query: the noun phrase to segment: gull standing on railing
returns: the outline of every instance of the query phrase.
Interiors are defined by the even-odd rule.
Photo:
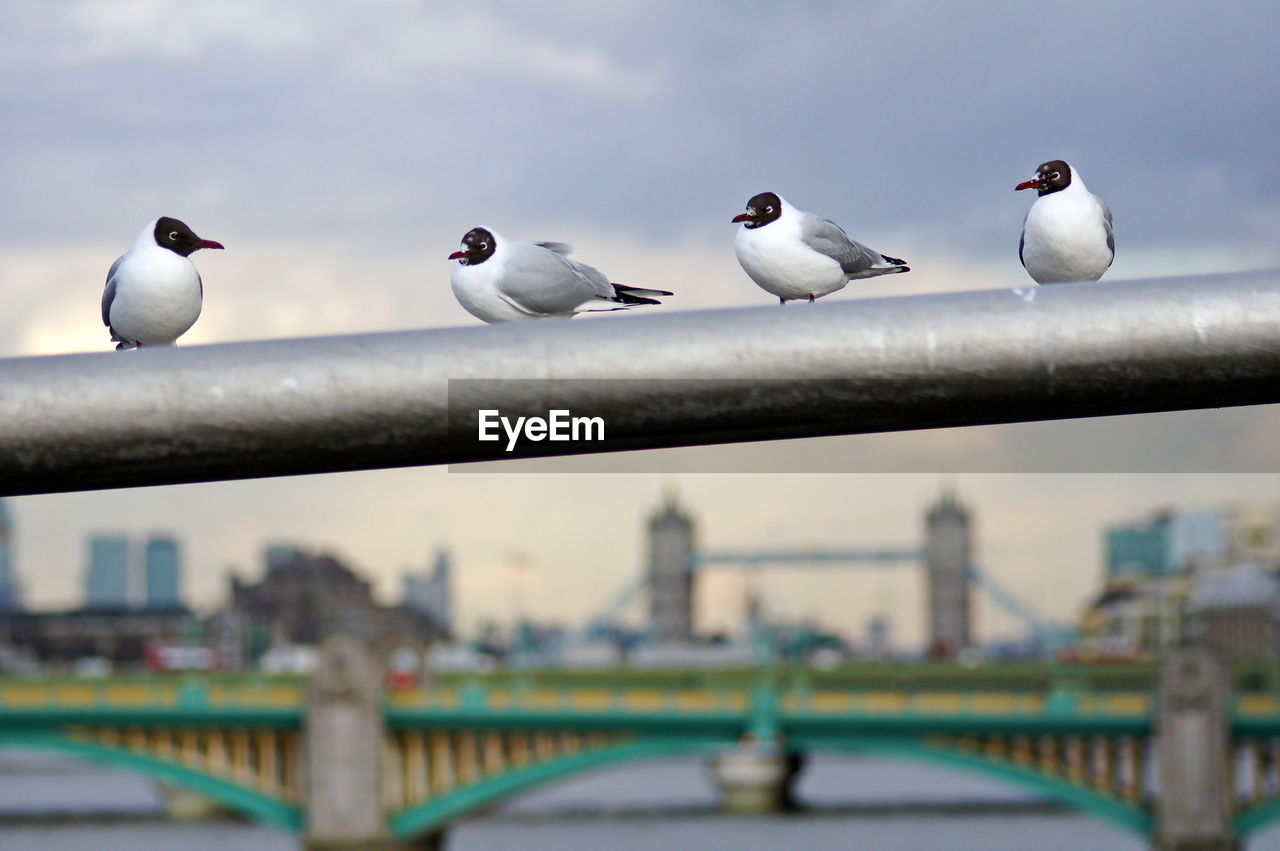
[[[1020,259],[1030,276],[1040,284],[1099,280],[1111,265],[1115,251],[1112,215],[1106,203],[1087,189],[1079,174],[1064,160],[1053,160],[1040,165],[1033,179],[1018,184],[1014,190],[1036,189],[1039,196],[1026,215],[1019,250]]]
[[[742,268],[765,291],[777,296],[782,305],[788,300],[806,299],[810,302],[841,289],[851,280],[910,271],[905,261],[885,256],[853,240],[834,222],[797,209],[773,192],[763,192],[749,199],[745,212],[734,217],[731,222],[744,224],[735,237],[735,251]]]
[[[160,217],[146,226],[126,253],[117,259],[110,268],[102,298],[102,319],[118,349],[171,345],[194,324],[201,312],[203,292],[202,280],[189,256],[200,248],[223,249],[223,244],[200,238],[182,221],[169,217]]]

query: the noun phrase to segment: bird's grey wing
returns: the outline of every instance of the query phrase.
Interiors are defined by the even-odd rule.
[[[592,292],[595,296],[609,300],[616,300],[616,295],[613,285],[605,274],[594,267],[575,261],[567,260],[567,262],[574,270],[590,287]]]
[[[197,279],[199,291],[201,299],[203,298],[203,287],[202,278],[197,271]]]
[[[801,223],[801,239],[810,248],[837,261],[846,274],[853,275],[864,272],[873,267],[884,263],[884,258],[877,252],[849,238],[845,232],[834,222],[811,215],[806,215]]]
[[[1112,214],[1107,204],[1099,199],[1103,212],[1104,224],[1107,245],[1110,252],[1112,261],[1114,260],[1115,250],[1115,245]]]
[[[1020,237],[1019,248],[1018,254],[1021,263],[1026,269],[1025,260],[1023,255],[1025,244],[1025,227]]]
[[[110,308],[114,300],[116,293],[116,287],[115,274],[123,259],[123,255],[112,264],[109,270],[107,277],[101,305],[102,311],[102,319],[105,326],[110,327]]]
[[[517,245],[506,260],[506,271],[497,288],[502,297],[518,309],[536,315],[560,315],[570,313],[594,296],[595,286],[579,272],[582,265],[569,260],[558,254],[532,244]]]
[[[531,244],[544,248],[562,256],[566,256],[570,254],[574,251],[574,247],[570,244],[560,242],[545,241],[541,242],[535,242]]]

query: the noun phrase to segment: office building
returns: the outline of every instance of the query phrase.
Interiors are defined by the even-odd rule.
[[[144,568],[145,607],[153,610],[176,608],[181,607],[181,569],[179,545],[174,537],[156,535],[146,542]]]
[[[14,559],[13,524],[5,499],[0,499],[0,612],[16,611],[21,608],[20,595]]]
[[[121,535],[94,535],[90,540],[88,569],[86,575],[86,608],[97,609],[119,609],[128,608],[132,602],[131,585],[131,550],[129,540]]]
[[[404,600],[406,607],[415,612],[427,615],[449,635],[453,632],[451,574],[451,562],[449,554],[446,550],[442,549],[436,553],[433,572],[421,575],[407,574],[404,578]]]

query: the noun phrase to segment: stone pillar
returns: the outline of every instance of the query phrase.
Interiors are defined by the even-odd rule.
[[[305,746],[305,813],[304,848],[308,851],[391,851],[395,849],[428,849],[440,847],[440,833],[409,843],[393,840],[388,833],[386,814],[382,806],[383,671],[360,640],[340,634],[324,642],[318,668],[310,682],[304,734]]]
[[[1157,773],[1156,848],[1160,851],[1239,851],[1241,846],[1234,833],[1235,798],[1228,726],[1232,688],[1226,668],[1208,649],[1201,647],[1181,647],[1170,652],[1162,663],[1158,688],[1155,739]]]
[[[721,806],[724,811],[732,813],[774,813],[794,809],[795,803],[792,794],[793,781],[803,767],[803,759],[800,755],[772,748],[762,748],[746,744],[739,748],[716,755],[708,761],[713,779],[721,793]]]

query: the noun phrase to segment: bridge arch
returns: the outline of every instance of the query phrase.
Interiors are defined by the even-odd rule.
[[[854,739],[828,743],[812,743],[809,750],[861,755],[875,753],[896,756],[960,768],[1029,788],[1050,798],[1112,823],[1144,838],[1150,838],[1153,830],[1153,817],[1146,808],[1104,795],[1082,786],[1009,762],[915,740]]]
[[[409,838],[443,827],[451,820],[531,788],[568,776],[621,763],[670,756],[713,755],[737,744],[722,740],[640,739],[565,756],[489,778],[393,814],[390,826],[394,837]],[[1151,837],[1153,818],[1145,808],[1105,796],[1087,788],[1013,764],[916,740],[843,739],[836,741],[795,742],[795,749],[807,753],[823,752],[850,755],[882,754],[926,761],[979,773],[1035,790],[1045,796],[1112,823],[1144,838]],[[1280,818],[1280,806],[1266,820]]]
[[[406,809],[393,815],[390,824],[392,835],[405,840],[439,828],[461,815],[490,805],[525,790],[571,775],[619,763],[679,755],[715,754],[736,743],[722,740],[656,739],[633,740],[560,757],[497,775]]]
[[[1280,820],[1280,801],[1275,800],[1242,809],[1235,818],[1235,828],[1238,836],[1243,838],[1266,828],[1275,822]]]
[[[19,748],[60,752],[98,763],[118,767],[177,785],[206,796],[256,821],[293,833],[301,832],[304,815],[299,807],[230,781],[205,774],[181,764],[155,758],[146,754],[52,733],[0,734],[0,749]]]

